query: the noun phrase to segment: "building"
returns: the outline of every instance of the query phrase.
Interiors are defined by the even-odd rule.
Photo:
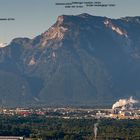
[[[24,140],[24,137],[12,136],[0,136],[0,140]]]

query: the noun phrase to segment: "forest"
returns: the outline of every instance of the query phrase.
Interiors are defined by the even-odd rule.
[[[29,138],[35,140],[39,138],[43,140],[94,140],[94,123],[98,123],[97,129],[98,127],[97,139],[95,140],[140,140],[140,120],[125,120],[103,119],[99,120],[95,119],[71,119],[53,118],[49,118],[45,116],[32,115],[27,117],[17,116],[8,116],[0,115],[0,136],[24,136],[25,138]]]

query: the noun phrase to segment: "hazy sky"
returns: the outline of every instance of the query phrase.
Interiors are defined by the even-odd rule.
[[[48,29],[51,25],[55,23],[57,16],[64,14],[71,15],[73,15],[83,13],[88,13],[94,15],[101,16],[105,16],[113,18],[116,18],[128,16],[140,16],[140,0],[0,0],[0,19],[3,18],[15,18],[15,20],[13,21],[6,21],[0,20],[0,43],[5,42],[9,43],[13,38],[18,37],[27,37],[32,38],[40,34]],[[105,7],[103,8],[99,7],[79,8],[64,8],[64,6],[56,6],[55,3],[58,2],[80,2],[78,1],[86,2],[84,1],[93,2],[97,1],[100,2],[110,4],[112,3],[117,5],[114,7]]]

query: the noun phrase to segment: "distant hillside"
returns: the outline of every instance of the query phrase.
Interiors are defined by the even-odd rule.
[[[1,106],[26,106],[33,105],[31,106],[42,105],[85,105],[89,106],[100,105],[109,105],[117,99],[130,96],[134,96],[134,98],[140,99],[140,17],[127,17],[119,19],[112,19],[105,17],[94,16],[87,14],[76,15],[78,16],[64,15],[58,17],[56,23],[43,33],[33,39],[23,38],[19,38],[13,39],[11,43],[8,46],[0,48],[0,102]]]

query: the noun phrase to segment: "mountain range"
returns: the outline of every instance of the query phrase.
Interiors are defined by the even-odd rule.
[[[33,106],[44,105],[59,106],[64,105],[81,106],[110,105],[119,98],[125,98],[131,96],[139,100],[140,98],[140,17],[126,17],[118,19],[112,19],[107,17],[93,16],[85,13],[78,15],[62,15],[58,17],[55,24],[51,26],[48,30],[32,39],[26,38],[14,38],[9,45],[0,48],[0,105],[13,107],[18,106]]]

